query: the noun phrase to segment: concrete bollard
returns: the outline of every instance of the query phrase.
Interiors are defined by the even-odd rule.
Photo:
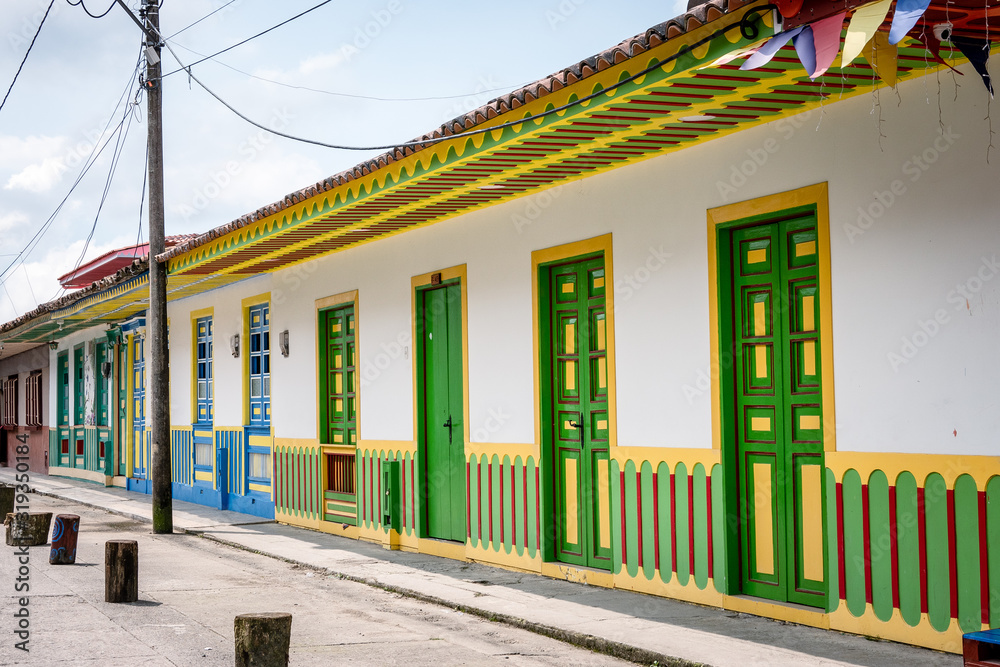
[[[56,516],[53,528],[49,560],[50,564],[75,564],[80,519],[79,515],[61,514]]]
[[[138,546],[135,540],[110,540],[106,542],[105,557],[105,601],[111,603],[123,603],[134,602],[138,600]]]
[[[50,513],[8,513],[4,522],[6,527],[6,545],[11,546],[39,546],[47,544],[52,517]]]
[[[235,634],[235,667],[286,667],[289,663],[289,651],[292,617],[290,613],[270,612],[272,613],[249,613],[236,616],[234,624]]]

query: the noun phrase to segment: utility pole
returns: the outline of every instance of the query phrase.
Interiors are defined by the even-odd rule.
[[[172,508],[168,346],[167,342],[166,265],[157,261],[156,257],[165,251],[161,98],[162,94],[158,5],[157,0],[144,0],[142,11],[145,19],[147,120],[148,133],[149,231],[149,283],[150,291],[147,328],[148,354],[150,358],[149,397],[152,449],[152,509],[153,533],[173,533]]]

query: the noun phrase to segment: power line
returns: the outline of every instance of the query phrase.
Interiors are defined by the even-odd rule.
[[[54,0],[50,0],[50,3],[40,22],[35,34],[21,63],[16,72],[8,90],[0,104],[0,109],[1,111],[6,102],[31,51],[45,21],[54,3]]]
[[[252,36],[203,58],[189,65],[187,70],[190,75],[190,67],[191,67],[233,49],[289,23],[333,1],[334,0],[322,0],[324,1],[288,19]],[[183,67],[161,75],[161,79],[184,70]]]
[[[237,1],[238,0],[230,0],[223,5],[185,27],[164,38],[164,40],[173,38],[183,32],[203,21]]]
[[[8,272],[19,262],[25,261],[37,245],[76,188],[101,154],[124,121],[124,118],[108,137],[104,144],[98,147],[99,141],[95,143],[80,172],[67,193],[47,220],[43,223],[24,247],[0,274],[0,283],[5,283]],[[117,113],[119,107],[126,96],[141,65],[141,59],[136,65],[121,96],[118,100],[110,117],[101,134],[103,138]]]
[[[648,74],[668,63],[689,53],[699,46],[712,40],[734,28],[741,27],[741,23],[735,23],[725,28],[721,28],[691,45],[686,45],[673,54],[665,57],[632,75],[597,91],[564,104],[523,118],[479,129],[399,143],[364,147],[335,144],[299,137],[270,128],[249,118],[224,100],[196,77],[191,70],[191,66],[184,65],[168,42],[163,42],[176,61],[182,65],[178,71],[186,71],[189,77],[224,106],[243,120],[269,133],[299,142],[340,150],[365,151],[392,150],[408,147],[425,147],[438,143],[455,139],[480,135],[538,120],[557,114],[595,99]]]
[[[465,98],[479,94],[500,91],[507,91],[525,84],[486,89],[465,94],[406,98],[392,98],[346,93],[290,84],[250,73],[197,51],[179,43],[173,44],[198,56],[202,56],[217,64],[227,68],[233,71],[251,78],[292,89],[302,90],[340,97],[348,98],[387,102],[409,102],[432,101],[442,101]]]
[[[76,3],[71,0],[67,0],[69,5],[74,6],[78,6],[82,7],[85,13],[92,18],[97,19],[102,18],[108,14],[115,5],[117,1],[113,0],[111,4],[107,10],[100,14],[94,14],[89,11],[86,7],[83,0],[78,0]]]

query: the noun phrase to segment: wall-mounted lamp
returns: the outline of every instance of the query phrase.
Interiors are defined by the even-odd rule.
[[[48,346],[50,350],[54,351],[58,349],[58,342],[56,341],[48,341]]]
[[[280,351],[283,357],[289,357],[289,331],[286,329],[279,334],[279,345]]]
[[[233,358],[238,358],[240,350],[240,334],[235,334],[230,337],[230,344]]]

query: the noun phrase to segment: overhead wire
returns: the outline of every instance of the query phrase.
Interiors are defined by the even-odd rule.
[[[193,66],[233,49],[238,47],[289,23],[332,2],[334,0],[323,0],[322,2],[302,12],[271,27],[243,40],[192,63]],[[184,68],[179,68],[170,72],[161,75],[161,79],[184,70]],[[162,33],[159,33],[162,41]]]
[[[164,38],[165,39],[170,39],[193,27],[203,21],[237,1],[238,0],[229,0],[228,2],[183,28]]]
[[[508,91],[513,88],[517,88],[525,84],[520,84],[480,90],[470,93],[454,95],[434,96],[403,98],[395,98],[374,96],[346,93],[290,84],[250,73],[235,67],[213,57],[207,57],[213,62],[245,76],[262,81],[292,89],[309,91],[328,95],[347,98],[386,102],[405,102],[438,101],[467,98],[474,95],[500,91]],[[198,56],[206,55],[189,47],[175,42],[174,45]]]
[[[55,0],[50,0],[50,3],[44,14],[23,58],[5,95],[0,105],[0,111],[4,107],[11,92],[33,47],[38,36],[53,5]]]
[[[121,121],[125,124],[123,130],[117,132],[116,144],[112,154],[109,171],[93,223],[82,250],[73,270],[77,271],[82,263],[94,235],[115,174],[121,157],[130,127],[134,118],[131,108],[134,102],[127,104]]]
[[[83,0],[78,0],[76,3],[71,0],[67,0],[68,4],[72,6],[78,6],[82,7],[85,13],[92,18],[99,19],[106,16],[116,4],[116,0],[112,0],[111,4],[107,10],[100,14],[94,14],[89,11],[85,5]]]
[[[20,262],[26,261],[76,188],[107,146],[114,134],[121,126],[124,120],[115,127],[111,134],[108,134],[108,129],[118,113],[119,108],[132,86],[135,77],[141,65],[140,59],[129,77],[128,83],[118,100],[100,136],[107,138],[101,146],[99,139],[93,146],[80,171],[69,190],[46,221],[38,228],[33,236],[9,264],[0,273],[0,284],[6,283],[8,272]]]

